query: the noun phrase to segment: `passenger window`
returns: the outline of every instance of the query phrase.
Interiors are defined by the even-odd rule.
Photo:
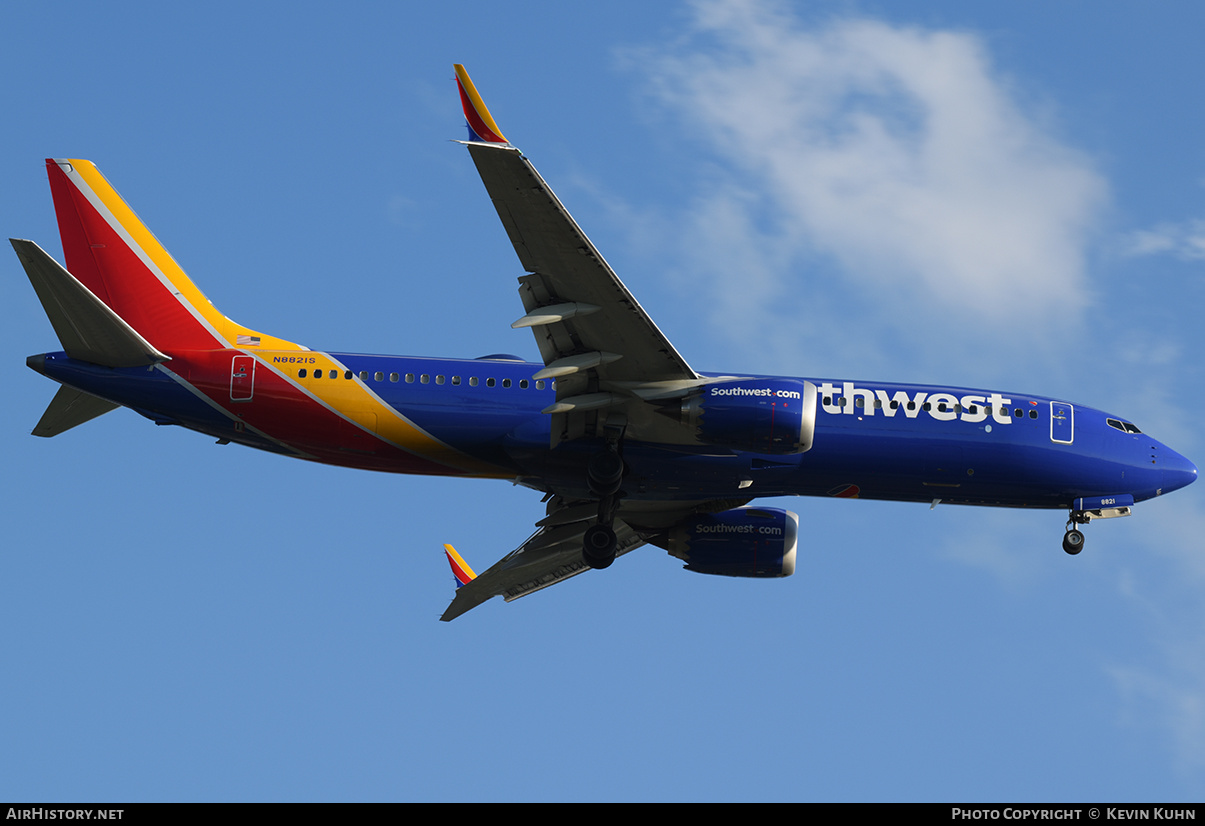
[[[367,381],[368,379],[368,372],[366,371],[360,371],[359,376],[362,381]]]
[[[474,387],[478,386],[479,381],[477,377],[470,377],[469,382],[470,386]]]
[[[389,377],[391,382],[395,383],[399,382],[400,377],[398,373],[394,372],[391,372]]]
[[[519,383],[520,389],[527,389],[529,385],[528,380],[522,378]]]
[[[430,374],[420,374],[420,383],[425,384],[430,384]]]
[[[323,376],[323,371],[320,369],[315,369],[314,372],[314,378],[322,378]]]
[[[454,375],[451,382],[453,386],[459,386],[461,383],[461,377],[457,375]]]
[[[384,381],[384,373],[380,371],[376,371],[374,374],[374,381]]]
[[[298,377],[301,378],[305,378],[307,375],[307,371],[305,368],[301,368],[298,373]]]
[[[1029,417],[1032,419],[1038,419],[1038,412],[1036,408],[1029,411]]]
[[[545,388],[545,380],[536,380],[536,389],[541,390]]]
[[[503,380],[502,385],[505,388],[509,388],[511,385],[511,379],[508,378]]]
[[[496,382],[494,378],[490,377],[492,378],[487,378],[486,383],[487,387],[494,387]]]
[[[1016,408],[1015,410],[1014,408],[1014,416],[1018,418],[1022,417],[1023,416],[1023,412],[1020,408]]]
[[[442,375],[436,375],[436,385],[443,385],[445,381],[445,377]]]
[[[415,374],[411,373],[405,374],[405,379],[406,383],[414,383],[415,379]]]

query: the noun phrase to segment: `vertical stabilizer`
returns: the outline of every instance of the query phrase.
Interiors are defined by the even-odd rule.
[[[208,300],[90,161],[73,159],[47,159],[47,169],[68,271],[127,323],[160,350],[198,350],[253,347],[272,349],[303,349],[299,345],[257,333],[224,317]]]

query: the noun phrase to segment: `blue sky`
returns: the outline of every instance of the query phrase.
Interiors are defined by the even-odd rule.
[[[208,4],[194,11],[155,4],[16,3],[6,5],[0,215],[5,231],[61,254],[42,158],[87,157],[95,162],[217,306],[239,322],[319,349],[464,357],[504,351],[537,358],[530,333],[511,330],[520,268],[464,149],[451,63],[465,63],[507,137],[523,148],[677,349],[698,369],[972,385],[1055,396],[1117,412],[1200,464],[1204,456],[1199,319],[1205,303],[1205,125],[1198,105],[1203,14],[1195,4],[795,3],[425,4]],[[1091,525],[1079,558],[1059,550],[1065,514],[793,499],[804,530],[796,576],[771,583],[696,576],[656,548],[509,606],[496,599],[450,625],[437,622],[453,591],[440,544],[451,541],[480,569],[522,541],[543,511],[534,493],[495,482],[384,476],[292,462],[115,413],[48,441],[28,436],[55,387],[23,366],[25,356],[59,347],[14,255],[0,284],[3,496],[7,532],[0,557],[0,798],[42,800],[1193,800],[1205,794],[1205,486],[1138,506],[1132,518]]]

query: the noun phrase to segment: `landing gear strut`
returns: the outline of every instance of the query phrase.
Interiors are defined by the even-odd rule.
[[[619,453],[618,438],[608,441],[606,448],[591,459],[587,468],[588,481],[591,492],[599,497],[598,522],[587,529],[583,537],[583,561],[592,568],[604,569],[610,566],[615,559],[617,547],[617,539],[613,526],[614,518],[621,495],[620,487],[624,471],[624,463]]]

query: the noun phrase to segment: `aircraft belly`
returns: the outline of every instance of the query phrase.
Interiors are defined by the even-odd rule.
[[[809,495],[926,502],[937,500],[950,503],[1044,507],[1059,507],[1060,488],[1032,468],[1029,450],[1005,438],[986,439],[983,430],[972,430],[947,436],[931,433],[901,435],[899,431],[883,429],[871,432],[855,432],[850,427],[819,433],[814,448],[802,458],[794,493]]]

